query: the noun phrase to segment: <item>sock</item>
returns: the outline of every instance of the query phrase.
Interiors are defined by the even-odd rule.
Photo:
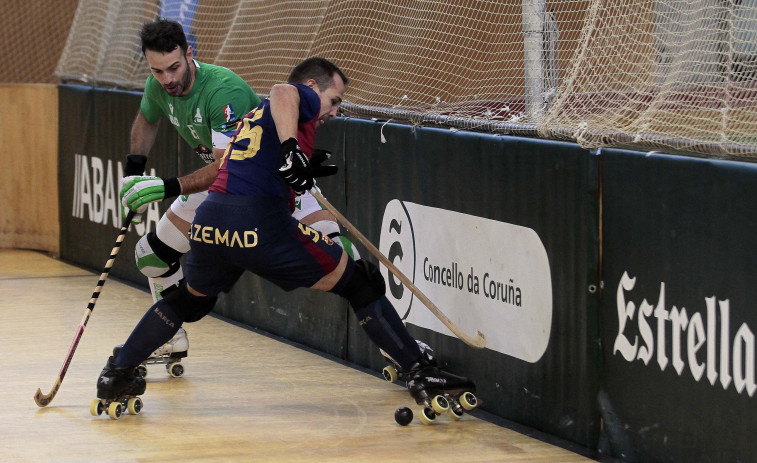
[[[396,311],[385,296],[381,297],[364,307],[355,311],[359,323],[373,342],[398,362],[404,371],[408,371],[412,365],[420,359],[422,354],[415,339],[410,335]]]
[[[114,361],[116,367],[134,367],[144,361],[158,348],[170,340],[182,325],[182,322],[168,303],[160,299],[149,309],[134,329]]]

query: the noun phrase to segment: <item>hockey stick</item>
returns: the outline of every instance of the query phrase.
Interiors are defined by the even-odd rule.
[[[71,362],[75,351],[79,343],[99,295],[101,289],[104,284],[113,265],[116,257],[124,240],[129,226],[135,214],[135,211],[129,211],[122,224],[119,235],[102,272],[77,331],[56,381],[51,391],[47,394],[43,394],[39,387],[34,396],[34,400],[39,407],[45,407],[53,400],[59,389]]]
[[[486,340],[484,334],[477,330],[475,336],[470,336],[464,332],[456,325],[443,313],[386,257],[363,235],[313,187],[310,192],[328,211],[332,213],[343,226],[363,245],[404,284],[436,317],[460,339],[471,347],[478,348],[484,348],[486,344]]]

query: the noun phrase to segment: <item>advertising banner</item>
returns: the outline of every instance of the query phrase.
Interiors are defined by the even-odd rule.
[[[602,149],[604,234],[603,247],[602,341],[605,368],[600,403],[605,426],[604,452],[624,457],[629,461],[755,461],[751,432],[757,424],[757,385],[755,381],[755,343],[757,287],[753,282],[757,276],[757,213],[752,200],[757,194],[757,166],[751,164]]]

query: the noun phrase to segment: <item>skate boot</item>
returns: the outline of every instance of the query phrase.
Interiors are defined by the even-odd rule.
[[[388,354],[383,349],[379,349],[381,354],[387,363],[387,366],[381,371],[385,379],[390,382],[394,382],[398,380],[403,379],[405,375],[399,363],[397,362]],[[431,364],[436,365],[436,361],[434,357],[434,352],[428,345],[421,341],[417,340],[416,341],[420,350],[424,356]]]
[[[138,396],[145,392],[146,384],[143,378],[135,374],[136,369],[132,367],[115,367],[114,362],[114,357],[110,356],[97,381],[97,399],[93,399],[90,406],[90,411],[93,416],[101,415],[106,409],[110,419],[118,419],[125,410],[132,414],[139,414],[142,408],[142,401]]]
[[[468,378],[459,376],[444,371],[434,364],[423,357],[419,362],[413,365],[406,374],[408,390],[417,403],[422,406],[421,421],[425,424],[430,424],[435,420],[437,415],[447,412],[453,420],[460,420],[465,410],[471,411],[478,406],[479,402],[474,393],[476,389],[475,383]]]
[[[184,328],[179,328],[173,338],[157,349],[143,362],[136,368],[136,374],[144,378],[147,376],[147,365],[156,364],[164,364],[167,371],[172,377],[178,377],[182,376],[184,372],[184,368],[180,360],[188,356],[188,338]],[[116,357],[122,346],[121,344],[113,348],[113,356]]]

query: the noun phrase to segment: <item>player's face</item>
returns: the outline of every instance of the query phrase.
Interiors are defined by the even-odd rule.
[[[160,51],[145,50],[145,57],[150,67],[152,73],[168,94],[174,97],[186,95],[191,89],[193,81],[193,75],[189,63],[192,59],[192,48],[189,46],[185,55],[178,46],[174,50],[168,53],[158,52]]]
[[[318,92],[321,100],[321,110],[319,115],[319,119],[317,127],[319,127],[326,123],[330,119],[336,117],[338,107],[342,102],[342,98],[346,90],[346,87],[341,77],[337,74],[335,74],[333,80],[333,84],[325,90]]]

